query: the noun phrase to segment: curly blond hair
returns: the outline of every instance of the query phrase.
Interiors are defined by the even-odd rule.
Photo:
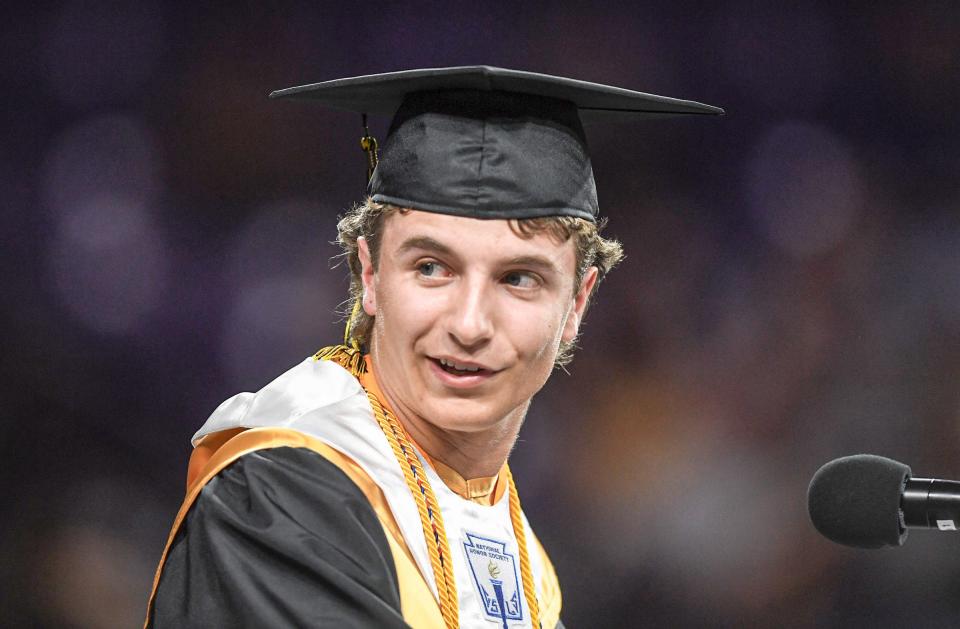
[[[368,345],[374,318],[366,313],[360,304],[363,294],[361,275],[362,269],[358,252],[358,239],[362,237],[366,239],[374,269],[378,266],[382,227],[387,216],[394,212],[408,211],[392,204],[378,203],[368,197],[365,202],[356,204],[338,221],[338,240],[350,270],[350,286],[346,315],[349,319],[350,337],[362,345]],[[560,244],[574,237],[576,249],[576,275],[574,285],[574,295],[579,289],[587,270],[593,265],[599,269],[597,284],[623,257],[622,246],[617,240],[603,238],[600,233],[606,223],[605,219],[595,223],[576,217],[557,216],[510,220],[512,229],[522,238],[530,238],[539,233],[545,232]],[[572,360],[575,346],[574,342],[561,342],[555,364],[562,367]]]

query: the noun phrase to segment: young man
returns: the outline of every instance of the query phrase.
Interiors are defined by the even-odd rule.
[[[344,345],[325,348],[254,394],[242,393],[224,402],[195,436],[188,476],[188,491],[157,572],[147,626],[560,627],[560,592],[555,572],[523,514],[507,461],[530,402],[556,365],[567,361],[595,284],[621,258],[620,246],[599,236],[594,181],[580,119],[584,117],[723,113],[714,107],[554,77],[485,67],[408,71],[286,89],[274,95],[306,97],[354,111],[395,115],[379,163],[372,138],[364,138],[371,160],[370,197],[341,220],[338,231],[351,269],[354,307]]]

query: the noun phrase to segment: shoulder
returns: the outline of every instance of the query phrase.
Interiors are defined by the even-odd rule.
[[[156,580],[156,592],[150,615],[156,626],[210,626],[242,620],[261,626],[335,624],[342,626],[391,626],[402,622],[396,570],[384,529],[363,491],[340,467],[303,443],[297,443],[296,433],[272,441],[250,430],[229,440],[236,452],[225,461],[212,460],[207,473],[197,479],[171,535],[171,540]],[[262,447],[250,446],[256,440]]]
[[[241,517],[252,523],[263,519],[266,533],[273,535],[275,526],[292,526],[308,531],[322,530],[349,536],[355,532],[357,526],[382,531],[379,521],[361,489],[339,467],[316,451],[301,445],[285,445],[258,449],[242,455],[217,473],[204,484],[193,507],[194,512],[202,513],[213,523],[221,518]],[[342,530],[331,527],[336,524],[351,526]]]

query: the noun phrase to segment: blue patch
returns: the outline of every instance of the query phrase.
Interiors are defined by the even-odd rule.
[[[463,544],[469,566],[485,612],[486,619],[500,624],[506,629],[509,621],[522,621],[524,617],[523,599],[517,571],[517,563],[514,556],[505,550],[506,542],[488,538],[464,531],[467,539]]]

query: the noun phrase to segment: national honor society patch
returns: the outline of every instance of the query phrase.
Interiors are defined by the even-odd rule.
[[[463,544],[469,566],[484,609],[486,620],[497,623],[506,629],[509,623],[524,621],[523,601],[515,556],[506,551],[506,542],[492,539],[464,531],[466,538]]]

